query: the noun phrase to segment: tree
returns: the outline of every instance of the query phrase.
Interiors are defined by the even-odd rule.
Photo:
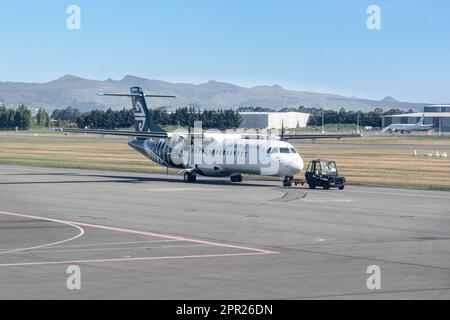
[[[125,109],[118,111],[108,109],[107,111],[99,110],[93,110],[93,111],[81,114],[76,120],[77,126],[81,128],[88,127],[92,129],[109,129],[126,128],[131,127],[134,123],[134,115],[132,110]]]
[[[20,130],[27,130],[31,127],[32,121],[32,115],[30,111],[24,105],[20,105],[17,109],[14,116],[14,126],[18,128]]]
[[[68,107],[64,109],[55,109],[52,114],[51,118],[55,120],[62,120],[66,121],[70,123],[76,123],[78,119],[81,115],[81,113],[78,109],[70,107]]]
[[[50,127],[50,117],[46,110],[42,108],[40,108],[37,115],[36,116],[36,124],[39,126],[46,127]]]

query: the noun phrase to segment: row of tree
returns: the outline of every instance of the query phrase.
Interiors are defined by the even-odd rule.
[[[150,115],[157,124],[165,126],[170,125],[178,125],[186,127],[194,125],[194,121],[203,121],[203,129],[217,128],[223,130],[233,128],[238,128],[241,122],[238,112],[231,110],[214,110],[216,111],[206,110],[201,111],[193,108],[184,107],[186,108],[180,108],[171,113],[162,108],[150,110]],[[80,114],[76,119],[75,123],[81,128],[88,127],[92,129],[105,128],[103,129],[126,128],[134,126],[134,112],[130,109],[124,109],[116,111],[110,109],[106,111],[98,110]],[[67,115],[73,115],[73,112],[64,112],[64,110],[59,110],[51,116],[56,120],[74,121]]]
[[[384,116],[396,114],[411,113],[415,111],[411,110],[407,112],[397,109],[390,109],[389,111],[385,111],[380,108],[376,108],[375,110],[367,112],[362,112],[348,111],[343,108],[338,111],[318,109],[312,109],[301,111],[302,112],[306,112],[312,114],[308,122],[308,126],[321,126],[323,121],[324,124],[354,124],[359,123],[360,126],[366,127],[382,128],[382,117]]]
[[[51,127],[53,118],[56,126],[61,126],[75,125],[81,128],[88,127],[94,129],[104,128],[104,129],[127,128],[134,126],[134,114],[132,109],[112,110],[94,110],[90,112],[82,113],[77,109],[69,107],[64,109],[55,109],[51,116],[43,109],[40,109],[34,119],[32,113],[22,104],[17,108],[0,107],[0,129],[12,129],[27,130],[35,124],[42,127]],[[268,108],[241,108],[236,111],[232,110],[201,110],[191,107],[183,107],[170,113],[162,108],[149,110],[151,115],[156,123],[160,125],[168,125],[193,126],[194,121],[203,121],[203,129],[217,128],[221,130],[239,127],[242,120],[239,113],[244,111],[259,112],[276,111]],[[378,108],[369,112],[362,112],[348,111],[343,108],[338,111],[326,110],[319,108],[308,108],[301,106],[297,108],[285,108],[280,112],[302,112],[312,114],[307,126],[319,126],[323,124],[355,124],[359,120],[360,126],[382,127],[382,116],[407,113],[398,109],[392,109],[388,111]]]
[[[31,127],[33,122],[33,118],[31,113],[29,109],[28,109],[23,105],[21,105],[17,108],[6,108],[3,104],[0,108],[0,129],[13,129],[17,128],[20,130],[27,130]]]
[[[172,113],[168,113],[163,109],[157,109],[151,110],[151,114],[156,123],[163,125],[178,125],[186,127],[189,126],[193,126],[195,121],[202,121],[203,128],[206,129],[216,128],[221,130],[237,128],[240,126],[242,120],[238,112],[233,110],[225,110],[221,109],[217,110],[205,110],[201,111],[192,107],[184,107],[176,110]]]
[[[101,110],[94,110],[90,112],[82,113],[77,109],[69,107],[64,109],[55,109],[51,116],[43,109],[39,109],[35,117],[33,117],[31,111],[23,105],[16,108],[7,108],[4,106],[0,106],[0,129],[12,129],[27,130],[36,125],[42,127],[48,127],[52,126],[63,127],[76,125],[81,128],[88,127],[94,129],[104,128],[104,129],[127,128],[134,126],[134,114],[132,109],[124,109],[116,111],[109,109],[105,111]],[[194,121],[202,121],[204,129],[217,128],[222,130],[240,127],[241,119],[237,111],[229,110],[207,110],[201,111],[191,107],[180,108],[171,113],[164,109],[154,109],[150,110],[150,114],[158,125],[178,125],[186,127],[194,125]]]

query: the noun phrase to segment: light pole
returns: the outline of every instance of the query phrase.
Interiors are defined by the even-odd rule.
[[[358,110],[357,115],[357,133],[360,133],[359,120],[360,114]]]
[[[322,110],[322,133],[325,133],[324,126],[324,110]]]

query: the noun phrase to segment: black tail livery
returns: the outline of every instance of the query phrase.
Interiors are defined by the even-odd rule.
[[[114,96],[131,97],[134,112],[135,120],[135,128],[136,132],[143,132],[162,133],[167,132],[155,124],[151,116],[145,100],[146,97],[157,98],[175,98],[175,96],[161,95],[152,95],[144,94],[143,89],[139,87],[130,87],[130,94],[110,93],[102,93],[98,95],[105,96]]]

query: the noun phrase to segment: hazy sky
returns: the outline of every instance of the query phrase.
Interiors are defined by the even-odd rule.
[[[0,81],[47,82],[66,74],[101,80],[109,78],[119,79],[128,74],[167,81],[199,83],[214,80],[234,83],[245,86],[278,84],[288,89],[336,93],[345,95],[379,99],[389,95],[401,100],[421,102],[450,103],[450,0],[394,0],[381,1],[347,0],[281,0],[275,1],[253,0],[156,1],[56,0],[16,0],[0,2]],[[367,7],[376,3],[381,9],[382,30],[369,31],[366,25]],[[66,29],[67,8],[71,3],[81,7],[81,30]]]

